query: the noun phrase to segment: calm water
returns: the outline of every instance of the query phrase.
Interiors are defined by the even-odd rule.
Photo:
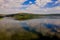
[[[60,32],[59,28],[60,30],[60,19],[51,19],[43,18],[41,19],[34,19],[22,21],[20,21],[20,25],[23,26],[21,27],[28,31],[32,31],[41,29],[41,26],[43,26],[43,28],[51,29],[49,30],[52,32],[58,32],[59,31]],[[57,29],[58,29],[58,30],[57,31]]]
[[[10,18],[4,18],[0,20],[0,30],[4,30],[4,31],[11,32],[13,34],[13,32],[20,32],[20,30],[22,30],[23,29],[24,31],[28,31],[28,32],[36,33],[39,34],[42,33],[44,34],[48,32],[48,33],[53,33],[54,32],[54,33],[57,33],[57,36],[59,36],[60,37],[59,35],[60,35],[59,33],[60,33],[60,19],[48,19],[48,18],[40,18],[40,19],[30,19],[30,20],[23,20],[23,21],[15,20]],[[13,32],[12,32],[13,31]]]
[[[12,26],[13,28],[14,25],[18,25],[19,27],[23,27],[25,29],[30,31],[31,30],[35,30],[40,29],[41,25],[42,26],[45,28],[52,29],[57,30],[55,29],[60,29],[60,19],[50,19],[46,18],[34,19],[21,21],[12,19],[10,18],[2,18],[4,19],[0,20],[0,24],[4,25],[6,25],[8,28],[8,26]],[[1,26],[2,25],[0,25],[0,26]]]

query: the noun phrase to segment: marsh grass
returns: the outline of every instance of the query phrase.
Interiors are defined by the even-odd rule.
[[[0,34],[0,40],[26,40],[37,39],[39,37],[37,35],[31,32],[25,31],[23,30],[22,32],[21,29],[19,33],[19,31],[17,32],[11,33],[13,32],[1,31]]]
[[[53,36],[49,34],[46,34],[45,36],[41,33],[37,33],[29,32],[24,30],[22,31],[18,32],[20,31],[14,33],[3,31],[5,32],[0,32],[0,40],[60,40],[56,35],[53,35]]]

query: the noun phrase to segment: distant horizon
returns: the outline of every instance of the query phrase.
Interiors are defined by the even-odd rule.
[[[48,13],[36,13],[24,12],[15,12],[17,13],[12,13],[4,14],[0,14],[1,15],[5,15],[14,14],[18,14],[21,13],[19,14],[23,13],[26,14],[24,13],[31,14],[42,14],[43,15]],[[55,13],[50,13],[47,15],[52,14],[57,14]],[[59,14],[60,14],[60,13],[56,13]]]

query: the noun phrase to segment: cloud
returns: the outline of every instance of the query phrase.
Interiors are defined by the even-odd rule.
[[[51,13],[49,14],[54,13],[58,12],[56,13],[60,12],[60,0],[56,0],[58,1],[54,0],[56,1],[52,0],[53,1],[49,0],[39,0],[27,2],[30,4],[26,5],[22,5],[23,3],[26,4],[24,2],[28,0],[0,0],[0,14],[9,14],[21,12],[33,13],[37,14],[35,13],[40,14],[48,14]]]
[[[58,6],[60,6],[60,2],[57,0],[51,0],[51,2],[49,2],[43,7],[48,8],[50,8]]]

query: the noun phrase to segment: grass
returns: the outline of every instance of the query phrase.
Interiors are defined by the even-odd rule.
[[[0,20],[1,19],[4,17],[0,16]]]
[[[5,32],[0,32],[0,40],[59,40],[59,38],[55,35],[54,34],[51,38],[51,35],[46,34],[45,36],[40,33],[41,34],[30,32],[25,31],[21,32],[17,32],[13,34],[8,34],[10,33],[3,31]]]
[[[15,32],[13,35],[13,33],[9,33],[5,31],[4,32],[0,32],[0,40],[26,40],[37,39],[39,37],[37,35],[31,32],[24,31],[20,32],[22,31],[19,32]]]

